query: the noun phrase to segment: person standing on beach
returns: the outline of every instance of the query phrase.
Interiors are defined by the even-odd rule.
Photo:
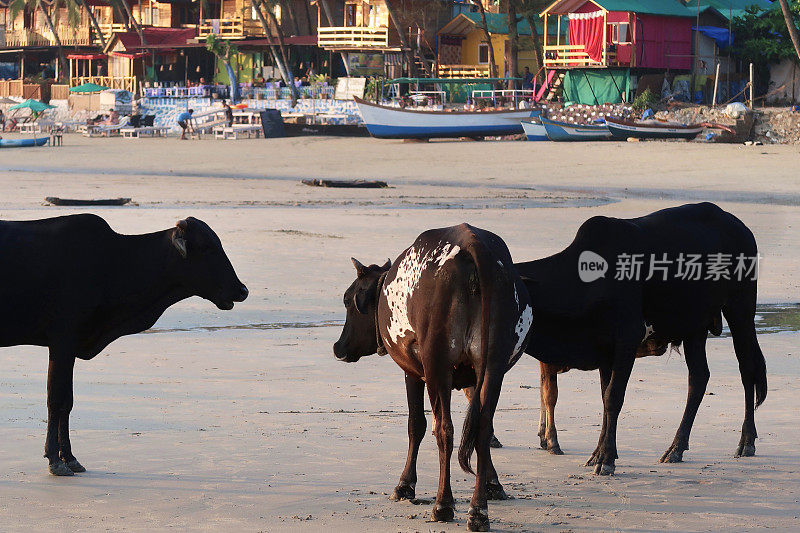
[[[189,121],[192,119],[193,109],[189,109],[189,110],[178,115],[177,120],[178,124],[182,129],[182,133],[179,140],[186,140],[186,133],[190,126]]]
[[[222,104],[225,111],[225,118],[227,122],[227,127],[232,127],[233,123],[233,111],[231,107],[224,98]]]

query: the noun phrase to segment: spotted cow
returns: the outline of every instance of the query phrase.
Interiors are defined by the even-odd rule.
[[[489,525],[487,499],[506,499],[490,456],[489,444],[493,431],[492,420],[498,401],[504,374],[517,362],[525,347],[533,316],[528,294],[517,273],[505,243],[491,232],[463,224],[458,226],[426,231],[391,264],[365,266],[353,259],[358,277],[343,295],[347,316],[340,339],[334,344],[334,354],[340,361],[353,362],[373,353],[388,353],[404,371],[409,411],[409,448],[405,467],[391,497],[395,500],[415,498],[417,452],[426,431],[423,397],[426,387],[435,418],[434,433],[438,444],[440,469],[439,486],[432,516],[433,521],[451,521],[454,517],[454,501],[450,484],[450,458],[453,447],[453,426],[450,409],[451,390],[475,386],[465,420],[458,456],[462,469],[471,473],[470,460],[473,450],[477,452],[476,483],[468,514],[468,528],[473,531],[487,531]]]

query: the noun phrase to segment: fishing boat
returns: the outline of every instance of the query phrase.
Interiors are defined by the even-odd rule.
[[[663,139],[692,139],[704,130],[704,125],[697,124],[693,125],[687,125],[677,124],[655,120],[636,122],[610,118],[606,118],[606,124],[613,137],[617,139],[625,139],[629,137],[640,138]]]
[[[539,117],[535,117],[533,118],[521,121],[522,127],[527,140],[530,141],[549,141],[546,130]]]
[[[19,147],[42,146],[49,141],[49,137],[43,137],[39,138],[34,138],[12,139],[0,139],[0,148],[5,147]]]
[[[601,141],[611,139],[611,133],[605,124],[593,125],[572,124],[563,122],[555,121],[542,117],[540,120],[545,129],[547,137],[553,141]]]
[[[358,97],[354,97],[369,133],[375,138],[419,138],[423,139],[513,135],[524,133],[520,120],[538,115],[538,110],[511,110],[476,112],[459,112],[410,110],[385,106],[368,102]]]

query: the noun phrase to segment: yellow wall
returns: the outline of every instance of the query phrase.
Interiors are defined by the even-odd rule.
[[[479,45],[485,42],[485,35],[483,31],[476,29],[469,33],[462,42],[461,55],[461,63],[465,65],[479,65]],[[508,39],[508,35],[502,34],[491,35],[494,54],[499,76],[504,76],[505,54],[505,44]],[[518,58],[520,74],[524,71],[524,67],[528,66],[531,71],[535,74],[538,70],[535,53],[533,50],[527,51],[519,51]]]

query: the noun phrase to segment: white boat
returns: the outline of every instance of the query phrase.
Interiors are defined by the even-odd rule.
[[[533,117],[535,118],[528,119],[521,121],[521,124],[528,141],[545,141],[549,140],[545,127],[539,118]]]
[[[375,138],[447,138],[514,135],[523,133],[521,120],[539,114],[537,109],[473,112],[419,111],[384,106],[368,102],[358,97],[354,97],[369,133]]]

